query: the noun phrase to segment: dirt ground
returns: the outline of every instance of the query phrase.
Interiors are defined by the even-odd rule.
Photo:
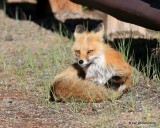
[[[139,73],[136,74],[138,79],[136,84],[131,88],[129,92],[122,96],[120,99],[113,102],[91,103],[79,103],[73,102],[61,103],[55,103],[49,102],[49,94],[45,94],[50,91],[45,91],[46,88],[44,87],[41,76],[45,75],[45,80],[48,81],[53,76],[49,75],[46,75],[40,67],[38,69],[39,74],[38,77],[34,75],[33,70],[25,65],[25,58],[27,55],[30,56],[30,52],[35,54],[37,58],[40,57],[39,54],[47,58],[47,54],[51,47],[51,43],[58,47],[59,41],[67,45],[70,40],[66,37],[60,36],[56,33],[50,31],[38,25],[31,21],[24,21],[26,20],[18,21],[7,17],[1,9],[0,11],[0,128],[84,128],[88,127],[99,128],[109,128],[113,127],[118,128],[136,128],[147,127],[149,128],[154,127],[158,128],[160,125],[160,83],[155,80],[148,80]],[[55,74],[54,63],[48,63],[52,68],[47,69],[46,72],[53,72],[50,74]],[[25,54],[25,50],[29,49],[30,51]],[[71,62],[66,62],[65,66]],[[24,70],[26,71],[24,75],[22,75]]]

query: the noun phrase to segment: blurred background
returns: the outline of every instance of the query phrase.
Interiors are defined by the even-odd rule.
[[[100,22],[104,22],[106,30],[105,32],[108,38],[111,39],[122,36],[127,37],[139,38],[140,37],[147,37],[147,38],[152,36],[156,37],[156,35],[154,34],[150,34],[153,33],[149,30],[139,26],[117,20],[117,19],[109,15],[94,9],[74,3],[69,0],[17,0],[1,0],[1,7],[6,9],[6,11],[7,15],[13,18],[17,18],[23,20],[30,20],[38,22],[43,19],[43,20],[46,19],[43,22],[44,27],[48,28],[49,29],[53,29],[53,24],[62,23],[66,26],[69,31],[73,32],[76,25],[80,23],[87,24],[88,24],[89,29],[95,26]]]

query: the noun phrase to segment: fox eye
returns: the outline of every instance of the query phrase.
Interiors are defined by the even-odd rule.
[[[93,53],[94,50],[88,50],[87,54],[89,54]]]
[[[80,54],[80,50],[75,50],[76,55],[79,55]]]

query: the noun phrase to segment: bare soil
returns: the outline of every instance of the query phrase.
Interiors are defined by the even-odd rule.
[[[139,78],[137,83],[132,87],[129,92],[124,95],[119,99],[113,102],[91,103],[79,103],[73,102],[61,103],[55,103],[49,102],[49,97],[44,97],[50,94],[44,94],[45,92],[40,77],[33,76],[33,70],[26,68],[27,73],[24,78],[23,86],[22,86],[18,76],[19,72],[18,67],[24,63],[25,63],[25,59],[23,53],[25,49],[29,49],[34,52],[41,50],[46,51],[50,50],[50,44],[54,43],[58,48],[59,38],[56,33],[50,31],[30,21],[18,21],[11,19],[6,16],[2,10],[0,10],[0,55],[4,55],[2,56],[5,57],[0,59],[0,128],[76,128],[93,127],[97,128],[100,127],[109,128],[113,127],[122,128],[127,128],[154,127],[158,128],[160,121],[160,83],[153,79],[148,81],[142,74],[138,73],[137,76]],[[66,37],[61,37],[63,42],[67,44],[70,40]]]

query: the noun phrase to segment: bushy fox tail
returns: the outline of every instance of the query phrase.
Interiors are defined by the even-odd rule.
[[[65,101],[72,100],[72,99],[77,101],[90,102],[101,102],[107,100],[112,100],[116,99],[122,95],[118,92],[108,89],[104,86],[97,85],[89,81],[88,81],[81,79],[73,79],[65,77],[61,77],[55,80],[54,79],[53,86],[51,88],[51,95],[52,99],[55,98],[56,100],[60,100]],[[54,96],[56,97],[53,97]]]

